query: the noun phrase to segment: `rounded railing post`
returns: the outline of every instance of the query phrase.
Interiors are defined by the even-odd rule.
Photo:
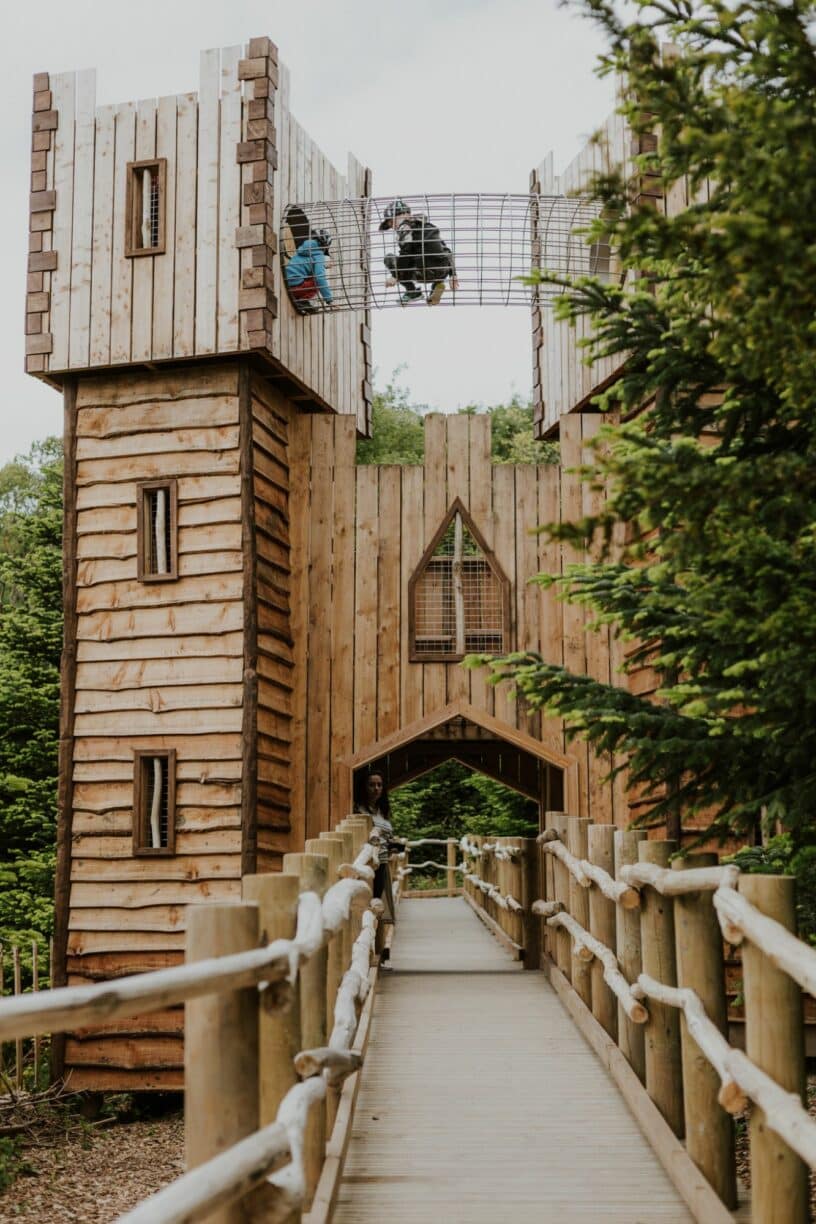
[[[257,986],[190,999],[185,1006],[185,1162],[188,1170],[196,1167],[259,1129],[259,998]],[[259,912],[257,904],[215,903],[187,907],[186,960],[192,962],[251,950],[259,944]],[[218,1209],[207,1218],[215,1224],[238,1224],[246,1218],[239,1202]]]
[[[344,970],[342,963],[342,939],[336,935],[330,939],[326,949],[326,976],[325,983],[326,1005],[326,1027],[329,1034],[333,1026],[336,996]],[[321,834],[319,838],[307,840],[305,845],[306,853],[324,856],[327,860],[326,887],[330,887],[338,881],[338,870],[342,863],[342,842],[333,836]]]
[[[733,1118],[719,1105],[720,1077],[689,1033],[685,1015],[680,1013],[680,1023],[686,1145],[689,1154],[726,1206],[733,1209],[737,1204]],[[709,1019],[728,1037],[723,940],[711,892],[701,891],[679,895],[674,901],[674,915],[678,986],[693,990],[699,998]],[[679,870],[718,865],[718,855],[714,853],[697,853],[673,860],[673,868]]]
[[[295,983],[295,996],[290,1006],[282,1009],[261,1008],[258,1023],[259,1036],[260,1124],[264,1126],[273,1122],[283,1097],[298,1080],[292,1061],[302,1047],[300,1036],[300,1013],[297,992],[299,985]],[[298,878],[278,873],[245,876],[242,882],[244,900],[257,903],[261,938],[266,942],[294,938],[299,892]]]
[[[645,1059],[647,1091],[677,1136],[682,1139],[684,1132],[684,1115],[679,1013],[677,1009],[650,998],[648,1005],[649,1018],[645,1026]],[[641,931],[643,972],[667,986],[677,986],[677,979],[673,900],[663,896],[650,886],[641,890]],[[639,861],[666,868],[678,845],[676,840],[644,840],[638,845]]]
[[[591,966],[592,1010],[594,1016],[613,1040],[617,1040],[618,1027],[617,1000],[603,977],[603,964],[595,957]],[[595,886],[589,889],[589,928],[592,935],[614,952],[616,951],[616,905]],[[605,870],[610,876],[614,876],[614,842],[615,826],[610,824],[599,824],[588,827],[588,860]]]
[[[805,1068],[802,1000],[800,987],[783,971],[775,967],[765,954],[746,940],[741,944],[746,1023],[746,1052],[749,1058],[783,1088],[805,1100]],[[808,1167],[767,1124],[763,1110],[754,1105],[749,1120],[751,1172],[751,1218],[754,1224],[804,1224],[809,1218]],[[795,880],[788,876],[742,875],[738,890],[756,909],[795,932]]]
[[[299,977],[301,1043],[303,1049],[323,1048],[328,1042],[326,997],[327,947],[322,947],[300,966]],[[327,1128],[326,1099],[314,1104],[310,1109],[305,1130],[303,1155],[306,1186],[303,1210],[309,1210],[325,1157],[326,1133]],[[322,854],[304,853],[285,854],[283,862],[284,873],[298,877],[300,892],[316,892],[321,899],[326,889],[328,872],[328,858]]]
[[[521,889],[519,899],[523,909],[522,919],[523,929],[523,969],[528,970],[539,970],[541,963],[541,948],[542,920],[532,912],[532,904],[542,896],[540,877],[540,849],[535,838],[519,839],[522,851],[521,860]]]
[[[577,859],[586,859],[588,851],[588,828],[591,822],[587,817],[570,817],[568,821],[568,837],[567,848]],[[569,873],[569,912],[585,931],[589,928],[589,890],[582,887]],[[584,1004],[591,1009],[592,1003],[592,978],[591,965],[586,960],[572,959],[572,984]]]
[[[571,939],[567,931],[559,927],[556,932],[555,949],[556,966],[568,981],[572,981]],[[562,904],[567,912],[571,912],[570,903],[569,871],[558,859],[553,858],[554,899]],[[547,812],[547,827],[554,830],[563,844],[567,845],[569,815],[562,812]]]
[[[447,888],[448,896],[456,896],[456,873],[455,868],[457,864],[457,843],[455,839],[448,839],[446,848],[447,852]]]
[[[619,904],[616,908],[616,936],[617,956],[623,975],[630,984],[635,982],[642,971],[640,909],[625,909]],[[618,1011],[618,1046],[641,1081],[645,1084],[645,1042],[643,1026],[632,1022],[619,1004]],[[638,845],[647,838],[644,830],[624,831],[618,830],[615,834],[615,876],[619,879],[622,867],[639,862]]]

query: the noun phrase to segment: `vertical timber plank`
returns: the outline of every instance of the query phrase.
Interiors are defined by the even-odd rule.
[[[96,115],[96,137],[94,175],[90,337],[89,361],[94,365],[107,365],[110,359],[111,291],[113,233],[115,107],[98,108]]]
[[[355,752],[364,748],[376,740],[377,685],[377,649],[378,587],[376,561],[379,544],[378,517],[378,471],[376,466],[368,465],[356,468],[357,499],[355,598],[355,675],[356,679],[354,708],[355,730]]]
[[[469,507],[472,518],[490,548],[494,549],[494,526],[492,496],[493,490],[493,467],[491,459],[491,421],[486,414],[469,416]],[[480,668],[469,671],[470,691],[470,701],[477,708],[490,714],[494,713],[494,689],[488,682],[487,668]]]
[[[331,604],[332,642],[331,717],[332,736],[331,755],[332,765],[331,824],[348,814],[342,810],[343,781],[338,762],[354,751],[354,648],[355,626],[354,604],[355,588],[355,475],[356,439],[352,421],[336,416],[333,420],[334,431],[333,512],[333,554]]]
[[[153,291],[154,256],[145,256],[132,259],[133,267],[132,334],[132,359],[136,361],[151,359]],[[138,103],[136,128],[136,160],[146,160],[156,156],[156,127],[157,115],[155,100],[145,100]]]
[[[581,518],[583,509],[581,480],[578,472],[569,470],[579,467],[582,459],[581,441],[581,415],[561,417],[562,521],[575,523]],[[586,659],[583,608],[579,605],[563,603],[563,615],[564,667],[576,676],[586,674]],[[588,783],[588,752],[586,741],[574,738],[565,748],[566,753],[578,762],[579,802],[579,815],[587,816],[589,806]],[[581,560],[582,553],[569,544],[562,544],[562,564],[564,568]]]
[[[238,76],[238,63],[243,54],[241,46],[231,46],[221,50],[220,83],[220,135],[218,181],[218,251],[216,317],[216,347],[218,352],[233,351],[238,348],[238,310],[240,267],[240,253],[235,244],[235,232],[240,224],[241,186],[241,168],[236,159],[237,146],[241,140],[242,104],[242,86]]]
[[[380,739],[399,729],[400,655],[396,645],[400,642],[400,557],[397,545],[400,533],[400,468],[395,465],[379,467],[379,503],[380,507],[378,562],[379,594],[377,661],[378,670],[377,701],[378,714],[376,738]]]
[[[167,160],[165,203],[165,252],[154,261],[152,354],[154,359],[171,357],[173,353],[176,220],[177,117],[177,100],[175,96],[167,96],[159,99],[157,109],[156,156]]]
[[[534,531],[538,521],[538,511],[535,467],[524,465],[516,469],[516,588],[518,633],[517,637],[518,649],[535,651],[538,647],[538,634],[539,630],[538,611],[539,587],[528,581],[538,573],[538,541]],[[522,730],[536,738],[540,737],[541,715],[526,709],[523,703],[519,703],[518,719]]]
[[[131,325],[133,278],[133,259],[125,258],[126,198],[127,163],[135,159],[135,138],[136,108],[133,102],[116,107],[114,191],[113,249],[110,333],[110,358],[112,364],[128,362],[131,356]]]
[[[89,362],[93,224],[96,77],[94,69],[76,73],[76,105],[74,151],[74,180],[70,298],[70,324],[69,365],[87,367]]]
[[[310,507],[309,607],[309,663],[306,756],[308,764],[306,779],[306,838],[314,837],[328,824],[330,795],[331,635],[332,517],[333,417],[315,416],[312,422],[312,485]]]
[[[494,494],[495,550],[496,556],[511,586],[509,638],[510,650],[516,649],[517,637],[516,602],[515,499],[515,485],[517,469],[512,465],[501,464],[494,467]],[[495,717],[513,727],[517,725],[516,701],[510,692],[510,685],[504,681],[495,688]]]
[[[54,214],[53,237],[53,248],[57,253],[57,264],[52,274],[51,287],[50,318],[52,341],[49,368],[53,370],[66,369],[69,363],[70,309],[70,285],[72,254],[74,139],[76,76],[73,72],[51,76],[51,86],[54,108],[58,113],[58,126],[54,136],[54,188],[56,192],[57,207]]]
[[[469,431],[470,417],[465,414],[452,414],[445,418],[447,429],[447,484],[446,511],[458,496],[469,510],[470,508],[469,467]],[[458,701],[469,701],[470,694],[469,671],[460,663],[444,664],[447,675],[447,704]]]
[[[445,417],[438,414],[431,414],[424,418],[424,548],[428,546],[444,518],[447,507],[446,497],[447,435]],[[424,684],[424,714],[427,715],[443,708],[446,703],[446,665],[441,663],[422,664]]]
[[[194,351],[198,354],[211,353],[216,350],[216,298],[218,239],[218,153],[219,129],[220,54],[218,49],[201,52],[198,116],[197,217],[195,331]]]
[[[402,608],[400,630],[400,651],[403,665],[400,680],[400,724],[405,726],[421,718],[423,710],[423,664],[409,662],[409,633],[408,588],[409,580],[422,555],[423,491],[423,470],[417,465],[404,465],[400,467],[401,477],[401,523],[400,546],[401,569],[400,584]]]
[[[289,455],[290,465],[290,546],[291,602],[290,620],[293,643],[294,664],[293,673],[291,845],[301,846],[305,843],[306,814],[306,768],[307,700],[309,658],[309,623],[308,618],[309,580],[311,457],[312,425],[314,418],[292,409]]]
[[[196,209],[198,104],[195,94],[185,94],[177,98],[177,155],[175,209],[175,244],[173,310],[173,354],[178,357],[192,355],[195,348]]]

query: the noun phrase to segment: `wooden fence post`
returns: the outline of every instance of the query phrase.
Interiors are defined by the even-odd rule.
[[[455,896],[457,883],[456,878],[457,852],[458,844],[455,839],[448,839],[446,848],[447,852],[447,888],[448,896]]]
[[[23,1084],[23,1039],[18,1037],[15,1041],[15,1086],[18,1091],[22,1090]],[[15,945],[12,949],[13,983],[14,995],[19,996],[22,992],[20,947]]]
[[[556,932],[555,950],[557,967],[568,981],[572,981],[571,939],[567,931],[559,927]],[[570,912],[570,900],[569,873],[566,867],[557,859],[553,858],[554,899],[559,902]],[[563,844],[567,846],[568,814],[561,812],[547,812],[546,817],[547,828],[552,828],[558,835]]]
[[[523,927],[522,943],[524,949],[522,962],[524,970],[539,970],[541,966],[542,930],[542,920],[532,912],[532,904],[541,898],[540,867],[540,850],[535,838],[519,839],[522,850],[521,865],[521,890],[519,900],[523,907],[522,921]]]
[[[681,1012],[680,1019],[686,1146],[689,1154],[728,1208],[737,1207],[737,1194],[733,1120],[718,1103],[720,1078],[689,1033],[685,1015]],[[709,1019],[728,1037],[723,940],[711,892],[700,891],[675,897],[674,910],[678,986],[692,990],[698,995]],[[719,862],[717,853],[696,853],[673,861],[673,868],[678,870],[715,866]]]
[[[616,906],[616,940],[618,961],[626,980],[631,984],[635,982],[642,971],[640,911]],[[618,1046],[641,1081],[645,1084],[645,1042],[643,1026],[632,1022],[619,1005],[618,1010]],[[638,845],[647,838],[645,831],[619,831],[615,832],[615,874],[618,879],[623,866],[638,862]]]
[[[185,1167],[192,1169],[256,1131],[259,1125],[258,1024],[259,994],[256,986],[190,999],[185,1006]],[[210,903],[190,906],[187,913],[186,960],[190,962],[247,951],[257,947],[259,938],[259,914],[257,904]],[[235,1203],[218,1209],[207,1217],[209,1224],[240,1224],[246,1217],[241,1203]]]
[[[341,936],[343,963],[343,973],[349,967],[351,960],[351,948],[357,933],[354,929],[354,918],[352,914],[348,921],[343,924]],[[339,836],[343,843],[343,850],[342,863],[352,863],[355,857],[353,832],[347,826],[342,829],[338,826],[333,836]]]
[[[617,1041],[618,1027],[617,1000],[603,977],[603,964],[595,957],[591,965],[592,1009],[594,1016],[613,1040]],[[589,891],[589,927],[591,934],[616,953],[616,904],[602,894],[599,888],[593,886]],[[599,824],[588,827],[588,860],[605,870],[610,876],[614,876],[614,844],[615,826],[611,824]]]
[[[570,873],[569,878],[569,910],[571,915],[586,931],[589,927],[589,890],[581,886]],[[568,849],[577,859],[586,859],[588,852],[588,828],[591,822],[588,818],[578,817],[570,817],[568,821]],[[589,1009],[592,1005],[592,979],[591,964],[586,961],[572,958],[572,983],[581,1000]]]
[[[747,1056],[783,1088],[805,1100],[805,1069],[802,999],[799,985],[783,971],[775,967],[763,952],[745,940],[742,944],[743,983],[745,1002]],[[809,1219],[808,1167],[766,1123],[764,1112],[756,1104],[751,1111],[749,1123],[752,1213],[752,1224],[802,1224]],[[743,875],[739,883],[739,892],[761,912],[795,933],[795,881],[791,876]]]
[[[333,1026],[336,997],[344,969],[342,965],[342,939],[336,934],[330,941],[326,949],[326,1030],[330,1033]],[[342,844],[340,840],[330,836],[321,834],[319,838],[307,840],[305,844],[307,854],[323,855],[327,860],[327,872],[326,885],[327,889],[338,881],[338,870],[342,863]]]
[[[274,1121],[280,1104],[286,1093],[298,1080],[292,1061],[302,1047],[300,1035],[299,985],[295,982],[293,999],[287,1009],[271,1010],[261,1007],[258,1022],[259,1037],[260,1125],[264,1126]],[[294,938],[300,884],[296,878],[279,873],[244,876],[242,883],[243,899],[257,904],[261,937],[268,943],[281,938]]]
[[[327,950],[324,946],[300,967],[300,1035],[303,1050],[326,1047],[328,1038],[326,996],[327,964]],[[306,1185],[304,1211],[310,1208],[325,1158],[327,1120],[326,1099],[314,1104],[309,1112],[304,1137],[304,1166]],[[283,872],[298,877],[300,893],[311,891],[322,897],[326,890],[329,860],[325,855],[306,853],[284,854]]]
[[[682,1139],[684,1132],[684,1115],[679,1013],[676,1008],[648,999],[649,1019],[645,1025],[645,1054],[647,1091],[677,1136]],[[677,977],[673,901],[647,886],[641,890],[641,930],[643,971],[667,986],[677,986]],[[638,845],[639,860],[665,868],[679,845],[675,840],[644,840]]]

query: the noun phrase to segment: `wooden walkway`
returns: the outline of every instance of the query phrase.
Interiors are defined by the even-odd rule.
[[[341,1224],[363,1224],[367,1221],[460,1224],[550,1224],[684,1224],[692,1219],[606,1073],[570,1020],[543,974],[524,973],[460,899],[403,901],[393,951],[393,972],[381,974],[359,1098],[334,1220]]]

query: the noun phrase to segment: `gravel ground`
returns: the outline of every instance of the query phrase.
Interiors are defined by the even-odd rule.
[[[0,1197],[0,1222],[28,1220],[51,1224],[109,1224],[121,1214],[183,1172],[183,1117],[180,1112],[163,1117],[131,1122],[119,1122],[106,1129],[86,1127],[41,1147],[27,1147],[23,1154],[30,1172],[20,1175]]]

